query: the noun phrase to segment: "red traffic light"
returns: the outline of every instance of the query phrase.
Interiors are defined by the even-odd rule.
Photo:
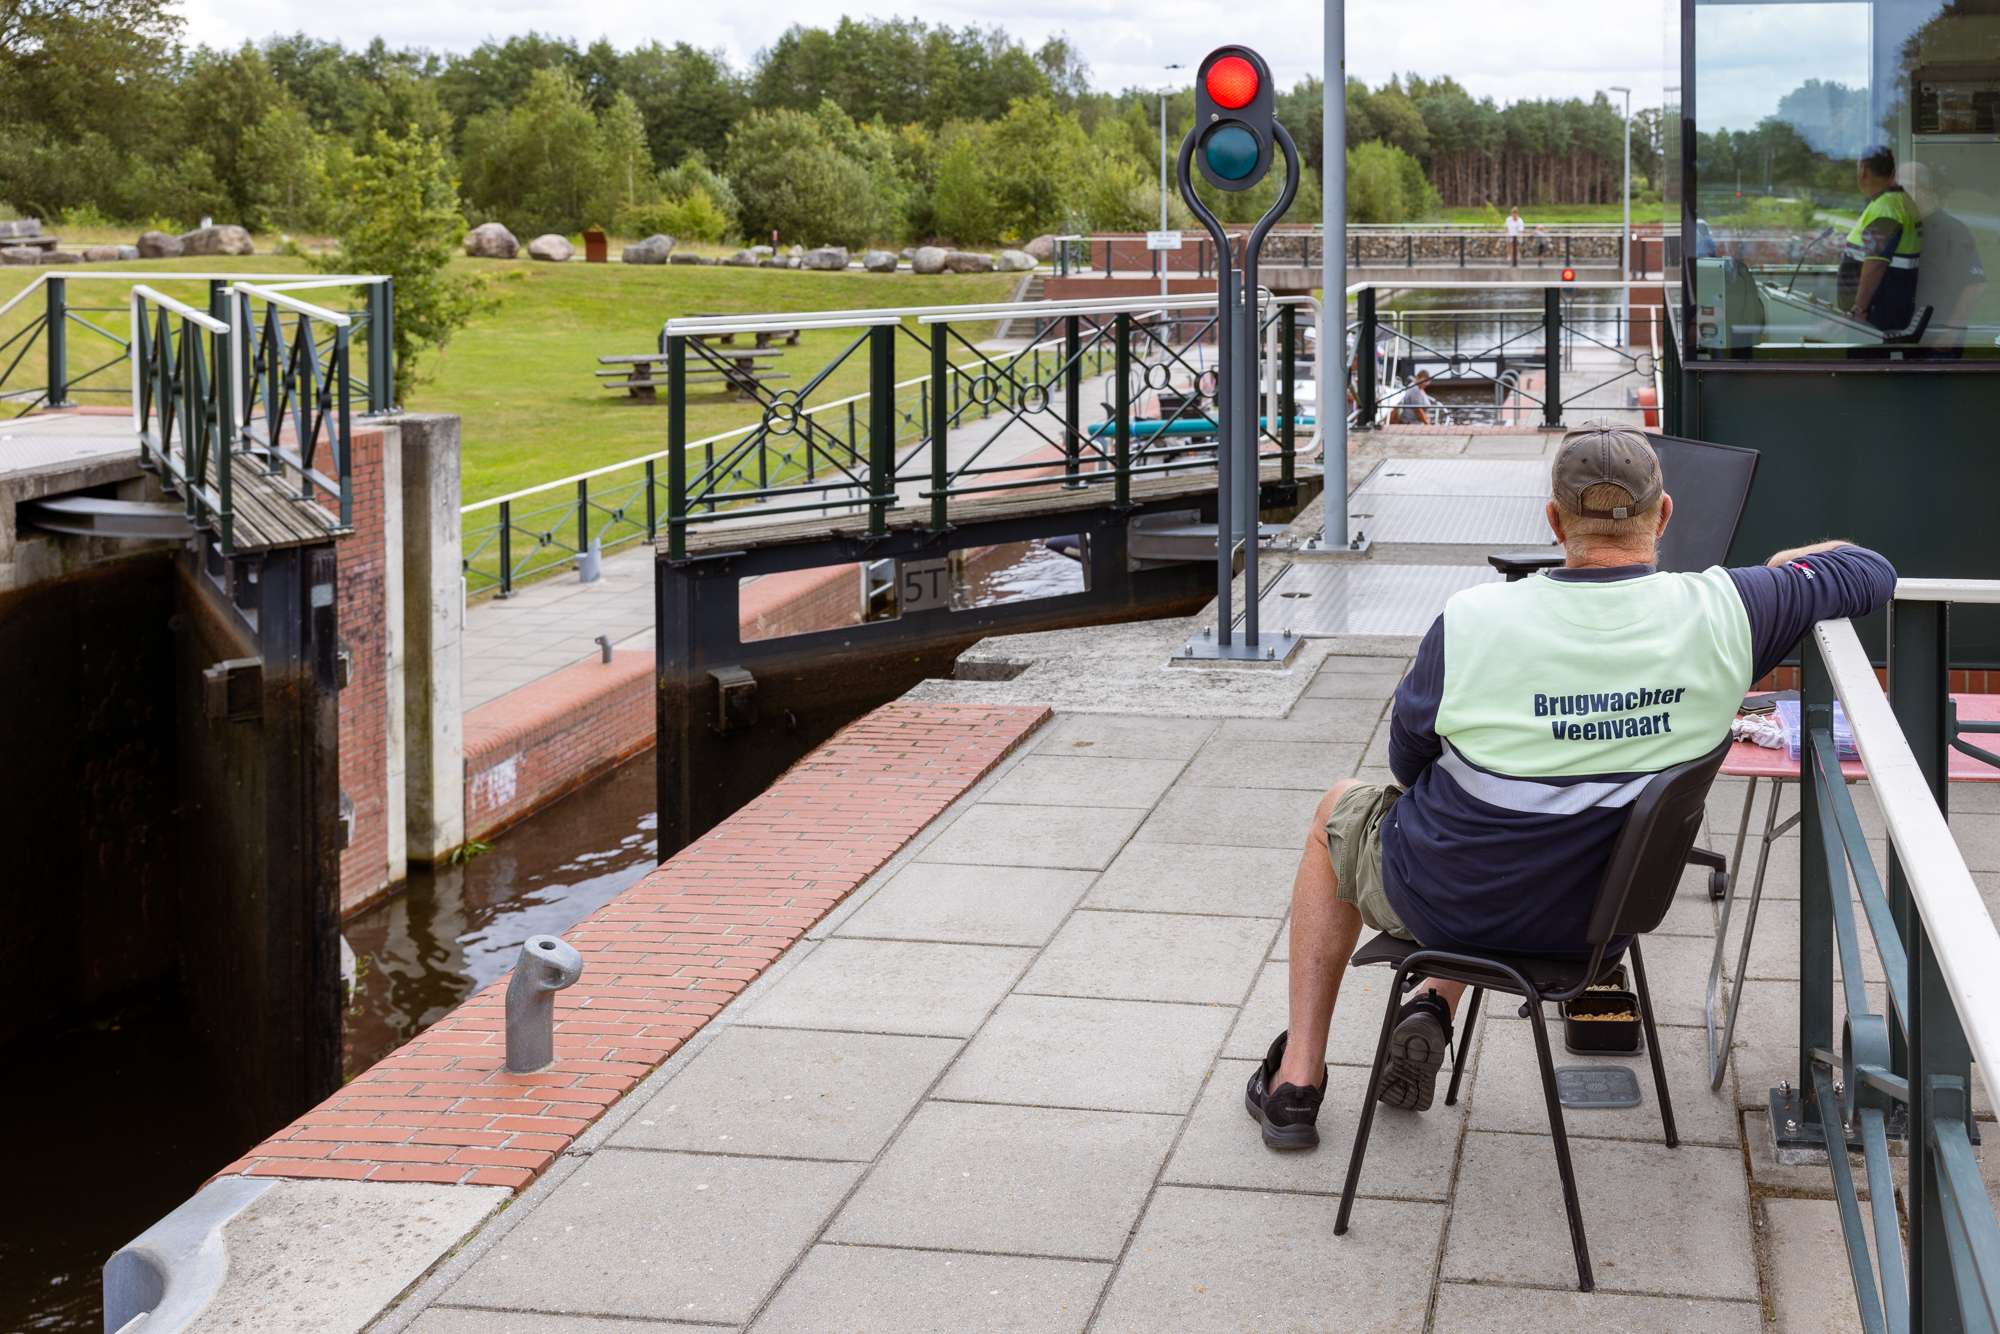
[[[1260,77],[1255,67],[1247,59],[1232,55],[1215,61],[1206,72],[1205,85],[1209,97],[1220,107],[1231,110],[1243,108],[1256,97],[1260,87]]]
[[[1561,272],[1561,277],[1564,282],[1573,282],[1576,277],[1576,271],[1572,268],[1565,267]]]

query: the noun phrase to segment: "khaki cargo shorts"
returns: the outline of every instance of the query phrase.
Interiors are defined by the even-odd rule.
[[[1356,906],[1366,926],[1409,941],[1414,939],[1388,901],[1384,890],[1380,835],[1383,819],[1403,789],[1380,783],[1356,783],[1350,786],[1333,807],[1325,826],[1328,849],[1336,877],[1338,899]]]

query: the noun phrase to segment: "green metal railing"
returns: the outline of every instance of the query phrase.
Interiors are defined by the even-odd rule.
[[[671,321],[662,335],[669,417],[667,449],[464,507],[464,570],[468,593],[509,595],[524,582],[574,565],[583,554],[662,537],[680,551],[688,526],[804,515],[866,515],[877,528],[898,503],[924,505],[939,524],[952,498],[1038,485],[1119,485],[1148,471],[1213,465],[1199,434],[1213,408],[1212,299],[948,307]],[[688,372],[724,368],[729,354],[712,343],[722,335],[779,326],[843,332],[842,346],[793,389],[754,389],[756,422],[704,438],[686,439]],[[1148,388],[1171,390],[1176,433],[1135,437],[1129,429],[1131,401]],[[1010,352],[983,351],[970,331],[1009,316],[1037,324],[1029,343]],[[1297,361],[1300,298],[1271,310],[1271,355],[1284,343],[1287,386]],[[1300,423],[1288,405],[1267,411],[1266,436],[1289,470]],[[1026,435],[1043,458],[996,462],[1001,434]],[[836,375],[860,371],[863,392],[821,399]]]
[[[2000,581],[1904,580],[1891,607],[1886,695],[1849,621],[1821,622],[1805,640],[1802,658],[1802,803],[1798,1083],[1772,1091],[1773,1120],[1782,1147],[1826,1147],[1861,1327],[1870,1332],[1993,1330],[2000,1321],[2000,1230],[1975,1158],[1971,1079],[1975,1061],[1989,1086],[2000,1065],[2000,936],[1948,828],[1947,749],[1991,758],[1959,734],[1992,726],[1956,723],[1947,689],[1950,603],[2000,603]],[[1886,878],[1876,868],[1842,773],[1834,736],[1835,701],[1843,710],[1884,817],[1891,846]],[[1862,921],[1886,973],[1889,1015],[1881,1014],[1864,984]],[[1900,1134],[1907,1146],[1906,1210],[1898,1217],[1889,1143]],[[1866,1228],[1849,1150],[1861,1152],[1868,1188]],[[1835,1038],[1835,957],[1846,1015]]]

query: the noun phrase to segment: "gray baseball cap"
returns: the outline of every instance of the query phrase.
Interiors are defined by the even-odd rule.
[[[1638,430],[1603,422],[1592,422],[1566,434],[1552,467],[1552,493],[1563,511],[1591,518],[1622,519],[1651,510],[1664,491],[1659,459],[1645,435]],[[1631,504],[1608,509],[1587,508],[1582,496],[1589,487],[1608,483],[1624,490],[1631,496]]]

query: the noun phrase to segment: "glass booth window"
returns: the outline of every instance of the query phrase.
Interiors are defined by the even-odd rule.
[[[1683,111],[1693,119],[1692,160],[1684,177],[1683,310],[1696,357],[1782,360],[1885,357],[2000,360],[2000,285],[1988,281],[1989,266],[2000,265],[2000,0],[1692,0],[1692,78],[1683,77]]]

